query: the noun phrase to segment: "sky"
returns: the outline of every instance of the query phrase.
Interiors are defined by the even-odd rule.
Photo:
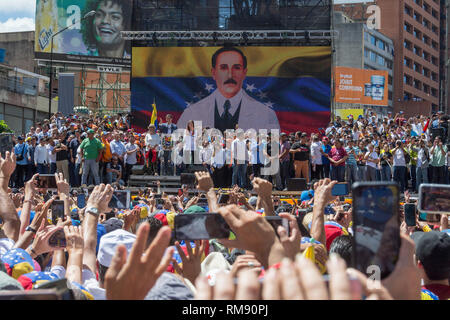
[[[27,31],[33,31],[35,28],[35,16],[36,0],[0,0],[0,33],[8,32]]]

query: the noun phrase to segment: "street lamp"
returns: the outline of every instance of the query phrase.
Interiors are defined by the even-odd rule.
[[[52,92],[53,66],[53,40],[55,36],[61,33],[74,25],[75,23],[69,26],[68,26],[54,34],[51,38],[51,45],[50,66],[50,74],[49,89],[49,93],[48,104],[49,104],[48,108],[49,120],[51,117],[51,102]],[[89,17],[95,14],[96,12],[97,11],[93,10],[84,15],[80,20],[79,22],[80,22]]]

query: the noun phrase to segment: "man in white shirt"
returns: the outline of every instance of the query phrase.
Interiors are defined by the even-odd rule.
[[[37,173],[42,174],[47,174],[48,172],[48,166],[50,161],[49,159],[49,155],[48,150],[46,145],[47,139],[43,137],[40,141],[39,145],[37,145],[35,149],[34,160],[35,164],[37,168]]]
[[[311,179],[317,179],[319,180],[323,178],[322,175],[323,171],[322,166],[323,168],[322,153],[322,147],[323,145],[318,136],[319,135],[313,135],[313,142],[311,145],[311,167],[312,165]]]
[[[404,192],[405,190],[405,185],[406,165],[405,156],[406,152],[402,144],[402,140],[397,140],[396,142],[396,146],[391,152],[393,156],[393,180],[397,182],[400,186],[400,192]]]
[[[126,151],[124,143],[120,140],[120,137],[119,133],[115,132],[113,136],[114,140],[113,139],[110,143],[110,148],[112,156],[117,156],[120,164],[124,167],[124,158]]]
[[[50,174],[54,174],[55,173],[57,168],[56,165],[56,158],[55,143],[54,139],[50,137],[49,139],[48,137],[48,142],[49,142],[46,147],[47,147],[48,155],[49,153]]]
[[[203,145],[200,151],[200,160],[203,166],[210,172],[211,172],[210,169],[212,161],[213,150],[212,147],[208,141],[204,141],[203,144]]]
[[[246,170],[247,164],[246,160],[248,160],[248,151],[246,143],[244,139],[244,133],[242,129],[237,129],[237,135],[236,139],[232,142],[231,147],[231,151],[233,159],[233,163],[232,168],[233,168],[232,179],[232,186],[237,185],[242,188],[244,188],[246,180]]]
[[[252,128],[256,130],[261,129],[280,129],[279,123],[276,114],[271,108],[249,96],[242,88],[243,83],[247,75],[247,59],[241,50],[233,47],[224,47],[216,51],[212,57],[212,66],[211,70],[213,79],[216,83],[217,89],[205,98],[187,107],[181,116],[177,123],[178,128],[185,128],[188,121],[193,120],[197,120],[202,121],[202,126],[216,128],[223,132],[228,129],[236,129],[236,124],[240,129],[247,130]]]
[[[125,162],[125,166],[124,181],[127,186],[128,184],[128,180],[131,174],[132,169],[133,167],[137,162],[137,154],[140,150],[139,146],[135,144],[135,139],[134,135],[130,135],[129,137],[129,141],[125,146],[126,151]]]
[[[366,153],[364,158],[366,161],[366,180],[369,181],[376,181],[376,174],[377,166],[379,162],[379,158],[378,154],[374,151],[374,146],[371,142],[368,146],[369,151]]]

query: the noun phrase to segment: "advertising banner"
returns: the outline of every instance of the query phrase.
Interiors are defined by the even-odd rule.
[[[240,128],[246,130],[251,129],[280,129],[285,132],[314,132],[328,124],[330,119],[331,53],[330,47],[261,47],[133,47],[131,94],[132,124],[139,131],[146,130],[151,118],[152,104],[156,104],[159,120],[169,113],[173,115],[178,128],[185,128],[189,120],[202,121],[203,127],[217,128],[221,130]]]
[[[335,102],[381,106],[388,106],[388,71],[369,70],[344,67],[335,67]]]
[[[125,41],[121,36],[121,31],[131,30],[132,8],[133,0],[36,0],[35,54],[36,59],[50,60],[52,37],[53,39],[53,60],[74,63],[96,63],[129,65],[131,61],[131,52],[130,41]]]

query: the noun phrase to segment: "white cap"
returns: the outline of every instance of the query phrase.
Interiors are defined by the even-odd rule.
[[[101,237],[97,257],[98,262],[105,267],[109,267],[114,256],[116,252],[116,248],[120,243],[126,246],[127,252],[127,256],[129,256],[132,247],[136,239],[136,235],[122,229],[118,229],[108,233]]]

